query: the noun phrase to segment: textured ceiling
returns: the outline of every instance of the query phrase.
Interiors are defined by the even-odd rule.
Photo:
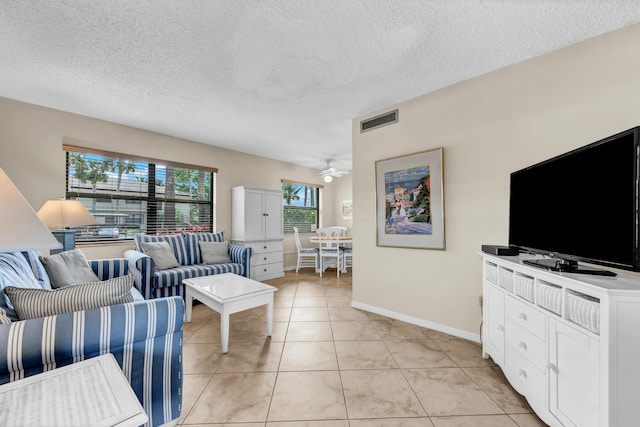
[[[351,119],[387,106],[562,47],[640,21],[639,0],[251,0],[200,1],[157,0],[66,0],[62,1],[0,0],[0,96],[94,117],[319,169],[330,159],[337,168],[351,170]]]

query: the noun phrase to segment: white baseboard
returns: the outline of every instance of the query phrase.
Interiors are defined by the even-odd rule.
[[[457,337],[480,343],[480,335],[448,326],[406,315],[407,314],[398,313],[388,310],[352,300],[351,305],[352,307],[401,321],[418,326],[431,329]]]

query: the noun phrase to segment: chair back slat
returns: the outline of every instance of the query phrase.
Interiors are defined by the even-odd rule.
[[[322,276],[326,261],[331,265],[335,262],[338,278],[339,276],[340,270],[344,268],[344,260],[342,252],[340,248],[340,230],[336,230],[335,228],[328,227],[326,228],[319,228],[317,232],[319,239],[320,271],[320,275]]]

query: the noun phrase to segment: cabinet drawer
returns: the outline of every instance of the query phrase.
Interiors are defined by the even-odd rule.
[[[532,303],[534,302],[534,278],[517,273],[515,277],[514,286],[514,293],[519,296],[527,300]]]
[[[511,296],[507,296],[506,305],[506,316],[516,324],[545,342],[545,328],[545,313],[522,301],[518,300]]]
[[[500,286],[510,292],[513,292],[513,286],[514,282],[513,271],[509,269],[502,267],[498,267],[498,281]]]
[[[507,323],[506,329],[507,345],[511,346],[534,365],[538,369],[542,372],[545,368],[546,364],[546,348],[544,344],[532,334],[523,329],[510,320]]]
[[[258,266],[267,264],[278,263],[283,263],[283,252],[281,251],[279,252],[274,252],[258,253],[253,255],[250,262],[250,266]]]
[[[277,262],[279,263],[265,264],[266,265],[252,266],[250,268],[250,278],[257,280],[264,276],[270,276],[275,274],[282,273],[283,269],[283,262]]]
[[[485,279],[494,284],[498,283],[497,279],[498,273],[497,274],[498,269],[497,265],[490,262],[485,262]]]
[[[507,375],[514,386],[518,391],[529,399],[534,399],[545,402],[546,376],[545,371],[540,371],[529,361],[519,353],[519,351],[509,344],[506,351],[506,367]]]
[[[257,254],[271,252],[283,252],[283,241],[265,241],[263,242],[252,242],[243,244],[246,247],[252,247],[254,255]]]
[[[600,300],[596,298],[576,292],[570,291],[567,294],[567,319],[597,334],[600,334]]]

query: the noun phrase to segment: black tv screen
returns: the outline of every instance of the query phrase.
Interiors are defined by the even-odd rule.
[[[510,193],[509,245],[519,248],[572,261],[582,261],[640,272],[639,254],[638,207],[638,143],[640,127],[636,127],[540,163],[515,172],[511,174]]]

